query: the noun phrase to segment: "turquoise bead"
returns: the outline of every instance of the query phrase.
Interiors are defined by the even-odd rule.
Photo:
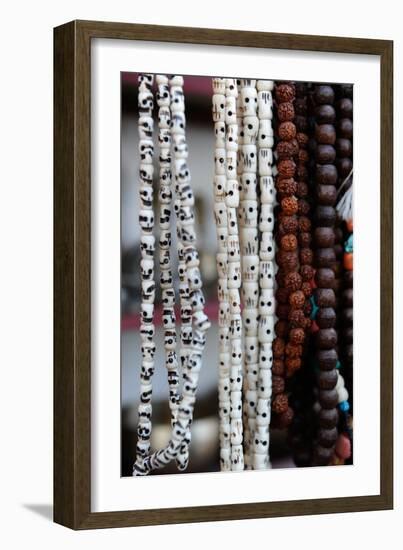
[[[344,401],[340,403],[339,402],[339,407],[342,412],[348,412],[350,408],[349,403],[348,401]]]
[[[345,251],[348,253],[352,253],[353,251],[353,234],[351,234],[348,238],[345,243]]]

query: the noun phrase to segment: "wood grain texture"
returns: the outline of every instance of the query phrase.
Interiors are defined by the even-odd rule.
[[[83,21],[74,21],[56,28],[54,32],[54,273],[54,520],[72,529],[82,529],[225,520],[389,509],[393,507],[393,356],[393,218],[393,43],[389,41],[365,39],[282,34]],[[167,509],[91,513],[91,416],[91,293],[90,281],[91,249],[90,102],[90,51],[92,38],[105,38],[315,51],[377,55],[381,60],[381,331],[381,495],[339,498]]]

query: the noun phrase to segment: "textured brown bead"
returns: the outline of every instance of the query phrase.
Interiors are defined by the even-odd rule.
[[[279,159],[284,159],[292,157],[295,153],[295,148],[294,144],[290,141],[279,141],[276,147],[276,151]]]
[[[336,185],[338,177],[338,173],[336,167],[332,164],[318,164],[316,167],[315,177],[316,179],[316,183],[327,185]]]
[[[315,159],[318,164],[330,164],[334,162],[336,157],[336,149],[331,145],[321,144],[316,147],[315,154]]]
[[[273,341],[272,349],[273,351],[273,357],[276,358],[280,358],[280,359],[284,356],[285,350],[285,340],[282,338],[276,337]]]
[[[336,108],[337,106],[337,111],[341,117],[345,118],[349,118],[351,119],[353,115],[353,103],[351,99],[347,98],[341,98],[337,103]]]
[[[307,134],[303,132],[297,132],[296,139],[298,143],[299,147],[303,148],[307,148],[309,142],[309,138]]]
[[[308,265],[305,265],[301,267],[300,273],[303,280],[304,281],[310,281],[314,278],[315,272],[314,268],[312,266]]]
[[[328,85],[316,85],[314,89],[314,100],[317,105],[329,104],[333,104],[335,98],[334,91],[332,87]]]
[[[283,393],[282,393],[275,396],[272,402],[272,409],[275,413],[280,414],[284,412],[288,409],[288,397]]]
[[[276,86],[275,90],[275,94],[276,100],[280,103],[293,101],[295,97],[295,87],[291,84],[280,84]]]
[[[285,214],[291,216],[297,214],[298,210],[298,202],[297,198],[292,196],[293,197],[287,197],[281,200],[281,206]]]
[[[306,318],[305,317],[304,311],[301,309],[290,309],[288,319],[291,327],[299,328],[303,328],[305,325]]]
[[[286,289],[293,292],[299,290],[301,287],[302,283],[302,279],[298,272],[290,272],[285,276],[284,283]]]
[[[296,195],[300,198],[304,198],[308,196],[309,190],[307,183],[302,181],[298,181],[297,184]]]
[[[286,338],[288,334],[288,321],[283,319],[281,320],[276,321],[275,326],[275,332],[277,336],[282,338]]]
[[[320,124],[315,127],[315,138],[319,144],[327,144],[334,145],[336,140],[336,131],[334,126],[330,124]]]
[[[337,127],[339,135],[339,137],[350,139],[352,139],[353,133],[353,124],[351,119],[347,118],[343,118],[338,121]]]
[[[337,215],[334,207],[322,205],[317,205],[315,212],[315,220],[317,225],[331,227],[335,224]]]
[[[299,149],[298,154],[298,161],[301,163],[307,163],[309,160],[309,155],[307,151],[303,149]]]
[[[298,211],[299,215],[301,215],[305,216],[309,214],[310,210],[310,206],[309,202],[303,199],[299,199],[298,204]]]
[[[293,409],[289,406],[285,411],[279,414],[275,417],[274,427],[278,429],[286,429],[292,422],[294,415]]]
[[[312,237],[310,233],[308,232],[301,232],[298,236],[298,242],[301,248],[306,248],[310,247],[312,241]]]
[[[298,91],[297,93],[297,97],[295,100],[294,105],[295,113],[299,115],[306,115],[308,110],[308,106],[307,97],[298,97]]]
[[[275,359],[273,360],[272,371],[273,375],[282,376],[284,376],[285,372],[285,364],[283,359]]]
[[[331,389],[333,390],[320,390],[319,393],[319,402],[321,406],[325,409],[331,409],[336,407],[338,402],[338,395],[336,389]]]
[[[272,379],[272,391],[273,395],[277,395],[283,393],[285,388],[285,381],[283,377],[279,376],[273,376]]]
[[[299,230],[302,232],[309,232],[311,229],[311,222],[309,218],[305,216],[301,216],[298,221]]]
[[[332,266],[336,260],[335,253],[333,248],[324,248],[322,249],[317,249],[315,252],[315,262],[317,268],[326,267],[332,267]]]
[[[289,307],[288,305],[284,304],[278,304],[276,309],[276,313],[279,319],[287,320],[288,319]]]
[[[291,307],[295,309],[302,309],[305,303],[305,297],[302,291],[298,290],[299,291],[292,292],[289,297],[289,303]]]
[[[305,333],[303,329],[299,328],[294,328],[290,330],[289,337],[291,343],[294,344],[303,344],[305,340]]]
[[[314,108],[314,113],[316,120],[319,124],[331,124],[335,122],[336,118],[336,111],[332,105],[319,105]]]
[[[282,236],[280,245],[282,249],[286,251],[291,252],[296,250],[298,246],[298,242],[297,237],[293,234],[287,234],[287,235]]]
[[[315,291],[315,300],[318,307],[322,308],[330,308],[328,307],[334,308],[336,304],[336,298],[334,290],[330,288],[316,288]]]
[[[287,273],[290,271],[295,271],[298,266],[298,252],[290,252],[280,249],[276,256],[278,265],[283,268],[284,271],[283,274]],[[288,269],[294,266],[294,269]]]
[[[305,181],[307,181],[309,176],[307,167],[303,164],[299,163],[297,166],[296,172],[296,176],[298,180]]]
[[[282,303],[288,303],[288,297],[290,292],[285,288],[283,287],[278,287],[276,290],[275,295],[277,302]]]
[[[318,312],[315,320],[320,329],[333,328],[336,323],[336,316],[334,308],[320,308]]]
[[[318,349],[334,349],[337,344],[337,334],[334,328],[329,328],[327,329],[320,329],[316,334],[316,342]]]
[[[333,228],[327,227],[317,227],[314,231],[314,240],[316,245],[320,248],[326,248],[334,246],[335,240],[335,233]]]
[[[298,131],[307,132],[309,127],[308,121],[307,117],[300,115],[296,115],[294,119],[294,122]]]
[[[293,104],[290,102],[283,102],[278,104],[277,111],[277,116],[278,118],[281,122],[286,121],[292,121],[295,116],[295,112]]]
[[[320,184],[316,186],[316,190],[317,200],[320,205],[330,206],[334,206],[337,200],[337,188],[333,185],[328,185]]]
[[[337,439],[338,433],[337,429],[335,426],[334,428],[328,429],[323,428],[319,429],[318,434],[318,440],[321,446],[326,447],[333,447],[335,444]]]
[[[279,161],[277,165],[278,173],[279,173],[281,177],[288,178],[292,178],[295,174],[296,170],[296,166],[295,162],[291,159],[284,159]]]
[[[295,138],[296,136],[296,127],[293,122],[287,121],[285,122],[281,122],[279,126],[278,127],[278,135],[281,140],[289,141]]]
[[[304,294],[306,298],[308,298],[313,294],[313,290],[310,283],[306,282],[302,283],[301,289]]]
[[[340,138],[336,140],[336,149],[338,157],[351,157],[352,153],[352,143],[350,139]]]
[[[317,377],[318,381],[318,387],[321,389],[329,390],[335,388],[338,378],[338,374],[337,369],[331,369],[333,370],[324,371],[320,371]]]
[[[342,297],[343,305],[348,308],[353,307],[353,289],[350,288],[343,291]]]
[[[300,357],[287,357],[285,361],[285,367],[286,377],[292,377],[295,372],[301,368],[302,361],[301,361]]]
[[[324,428],[331,429],[329,428],[333,428],[338,425],[339,416],[337,408],[333,408],[331,409],[321,409],[319,412],[319,425]]]
[[[338,357],[337,351],[334,349],[329,350],[318,350],[316,356],[321,370],[331,370],[336,368]]]
[[[286,216],[284,217],[283,217],[279,226],[279,229],[286,234],[296,234],[298,230],[298,219],[294,216]]]
[[[292,178],[278,177],[276,183],[276,187],[278,192],[284,197],[289,196],[295,195],[295,194],[297,190],[297,182]]]
[[[313,253],[311,249],[309,248],[302,248],[300,252],[300,261],[302,265],[312,265],[313,261]]]
[[[291,344],[290,342],[285,345],[285,351],[286,357],[291,358],[297,358],[301,357],[302,353],[302,347],[301,345],[297,345]]]

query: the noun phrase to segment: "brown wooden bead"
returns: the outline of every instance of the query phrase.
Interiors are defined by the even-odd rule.
[[[292,292],[289,297],[289,303],[291,307],[295,309],[302,309],[305,303],[305,297],[302,291],[298,290],[299,291]]]
[[[338,357],[337,351],[334,349],[329,350],[318,350],[316,354],[317,359],[319,364],[319,368],[322,370],[331,370],[336,368]]]
[[[330,288],[316,288],[315,291],[315,301],[318,307],[322,308],[330,308],[328,307],[334,308],[336,304],[336,298],[334,290]]]
[[[334,246],[335,240],[335,233],[333,228],[327,227],[317,227],[314,231],[314,240],[316,245],[320,248],[326,248]]]
[[[303,216],[305,216],[309,214],[310,210],[310,206],[309,202],[303,199],[299,199],[298,204],[298,213]]]
[[[282,338],[276,337],[273,341],[272,347],[273,353],[273,357],[276,358],[281,358],[284,356],[285,350],[285,340]]]
[[[332,266],[336,260],[335,254],[333,248],[325,248],[321,249],[317,249],[315,252],[315,260],[316,266],[317,268],[326,267],[332,267]]]
[[[349,344],[353,344],[353,327],[349,326],[351,327],[345,327],[343,330],[343,342]]]
[[[352,288],[353,286],[353,278],[354,278],[353,274],[353,270],[348,270],[344,272],[343,277],[343,282],[345,287],[348,288]]]
[[[309,160],[309,155],[307,151],[303,149],[299,149],[298,154],[298,161],[302,163],[307,163]]]
[[[322,124],[331,124],[335,122],[336,118],[336,112],[333,106],[324,104],[326,105],[319,105],[314,108],[314,113],[317,123]]]
[[[316,183],[320,184],[329,185],[336,185],[338,177],[338,173],[336,167],[332,164],[318,164],[316,167],[315,177],[316,179]]]
[[[315,138],[319,144],[327,144],[334,145],[336,140],[336,132],[335,127],[331,124],[320,124],[315,127]]]
[[[353,325],[353,308],[345,308],[344,310],[343,308],[341,315],[343,324],[345,324],[349,326]]]
[[[277,116],[278,118],[281,122],[286,121],[291,121],[294,119],[295,115],[295,111],[292,102],[283,102],[278,104],[277,111]]]
[[[298,181],[300,182],[297,182],[297,186],[296,195],[300,198],[304,198],[308,196],[309,190],[307,183],[302,181]]]
[[[353,124],[351,119],[349,118],[343,118],[338,121],[337,127],[339,135],[339,137],[350,139],[352,139],[353,135]]]
[[[349,308],[351,307],[352,309],[353,305],[353,289],[350,288],[343,291],[342,297],[343,303],[344,306]]]
[[[313,261],[313,251],[309,248],[302,248],[300,251],[300,261],[302,265],[312,265]]]
[[[303,132],[297,132],[296,139],[299,146],[299,147],[303,148],[307,148],[309,142],[309,138],[307,134]]]
[[[314,100],[317,105],[322,104],[333,104],[335,98],[334,91],[332,87],[328,85],[316,85],[314,91]]]
[[[334,328],[336,321],[336,316],[334,308],[320,308],[315,319],[316,322],[320,329]]]
[[[318,445],[320,446],[317,446],[314,452],[314,463],[318,465],[319,466],[327,466],[333,457],[334,451],[332,447],[327,448],[322,446],[323,445]]]
[[[352,169],[353,165],[352,161],[350,158],[344,157],[345,158],[340,158],[336,160],[336,165],[338,173],[340,178],[346,178],[350,173]]]
[[[293,410],[290,406],[285,411],[281,413],[276,415],[275,420],[274,427],[278,429],[286,429],[292,422],[294,414]]]
[[[338,112],[341,117],[345,118],[349,118],[351,119],[353,115],[353,103],[351,99],[349,98],[343,98],[338,101],[336,106]]]
[[[315,212],[315,220],[317,225],[331,227],[335,224],[337,215],[335,208],[331,206],[317,205]]]
[[[318,432],[318,440],[321,446],[326,447],[333,447],[335,444],[338,436],[338,432],[336,427],[329,429],[320,428]]]
[[[287,320],[282,319],[284,320],[280,320],[276,321],[275,326],[275,331],[276,335],[282,338],[286,338],[288,334],[288,324]]]
[[[338,425],[339,416],[337,408],[334,408],[330,409],[321,409],[319,412],[319,424],[321,427],[329,429],[334,427]]]
[[[307,97],[297,97],[295,100],[294,105],[295,113],[299,115],[306,116],[307,114],[308,108]]]
[[[352,143],[350,139],[340,138],[336,140],[336,149],[338,157],[351,157],[352,153]]]
[[[336,407],[338,402],[338,395],[336,389],[331,389],[333,390],[319,390],[319,394],[318,396],[320,405],[325,409],[331,409]]]
[[[296,136],[296,127],[293,122],[287,121],[285,122],[281,122],[279,126],[278,127],[278,135],[281,140],[289,141],[295,138]]]
[[[309,232],[311,229],[311,222],[309,218],[305,216],[300,216],[299,220],[298,221],[299,230],[302,232]]]
[[[320,329],[316,334],[316,341],[318,349],[334,349],[337,344],[337,334],[334,328],[329,328],[327,329]]]
[[[324,371],[320,371],[317,377],[318,381],[318,385],[320,389],[329,390],[335,388],[338,378],[338,373],[337,369],[331,369],[333,370]]]
[[[320,205],[330,206],[334,206],[337,201],[337,188],[333,185],[328,185],[320,184],[316,186],[316,190],[317,200]]]
[[[276,309],[276,313],[279,319],[287,320],[288,319],[289,307],[288,305],[284,304],[278,304]]]
[[[318,164],[330,164],[334,162],[336,158],[336,149],[331,145],[321,144],[316,147],[315,154],[315,159]]]

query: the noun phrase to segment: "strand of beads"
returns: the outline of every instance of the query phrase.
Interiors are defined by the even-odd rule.
[[[230,326],[229,315],[228,270],[228,217],[225,199],[226,185],[225,152],[226,140],[225,109],[225,96],[226,86],[225,79],[219,78],[212,78],[213,89],[212,110],[215,132],[215,142],[214,211],[217,234],[218,251],[216,257],[218,277],[219,325],[219,381],[218,388],[220,431],[220,467],[222,471],[231,471],[230,410],[230,357],[229,330]]]
[[[235,79],[226,79],[225,98],[225,110],[226,138],[225,142],[226,168],[226,185],[225,202],[227,214],[227,247],[228,267],[227,280],[229,304],[230,326],[230,430],[231,454],[231,469],[235,471],[244,470],[242,410],[242,384],[243,380],[242,365],[242,323],[239,290],[241,286],[241,276],[240,247],[238,230],[237,211],[239,204],[239,194],[237,174],[238,128],[236,118],[236,100],[238,93]]]
[[[160,184],[158,197],[160,206],[159,219],[160,236],[159,241],[160,253],[159,257],[160,267],[160,284],[162,291],[165,362],[168,374],[169,394],[169,402],[171,413],[171,424],[175,424],[179,402],[178,387],[179,383],[178,362],[176,351],[176,333],[175,298],[170,251],[171,245],[172,183],[171,156],[171,123],[170,96],[168,84],[168,77],[164,75],[156,75],[156,81],[158,88],[156,96],[159,108],[158,117],[159,132],[158,136],[159,146],[159,159],[160,165],[159,180]]]
[[[260,239],[259,246],[259,300],[258,307],[259,323],[258,328],[259,360],[257,392],[256,431],[255,430],[253,465],[255,470],[268,468],[270,461],[269,452],[270,434],[269,430],[271,411],[272,375],[271,371],[272,361],[272,345],[274,334],[274,317],[275,311],[274,288],[274,245],[273,238],[274,218],[273,205],[275,196],[273,174],[273,149],[274,141],[272,124],[273,108],[272,92],[274,85],[273,81],[257,80],[258,144],[258,166],[260,197],[261,206],[259,220]]]
[[[154,221],[153,206],[153,158],[154,154],[153,135],[153,113],[154,99],[151,89],[154,79],[152,75],[145,74],[138,77],[138,98],[139,120],[138,124],[139,140],[140,166],[139,174],[140,178],[140,188],[139,192],[140,202],[139,222],[140,226],[141,274],[142,297],[141,306],[141,324],[140,328],[142,360],[140,378],[140,402],[138,408],[138,418],[136,456],[134,470],[140,474],[145,474],[144,460],[150,454],[150,441],[152,426],[151,420],[152,412],[151,400],[152,396],[152,379],[154,371],[154,365],[155,345],[154,340],[155,328],[153,322],[155,292],[154,269],[155,238],[153,234]]]
[[[245,387],[247,446],[247,469],[253,468],[258,395],[257,396],[259,359],[258,320],[259,286],[258,198],[257,175],[257,138],[259,122],[257,116],[257,93],[255,80],[241,80],[239,90],[240,96],[239,113],[242,117],[242,127],[239,156],[241,188],[239,216],[242,266],[242,298],[243,302],[242,323],[245,332],[244,345],[244,354],[246,381]]]
[[[337,342],[337,333],[334,327],[336,320],[336,299],[334,289],[335,274],[333,269],[336,258],[334,249],[335,235],[336,212],[334,207],[336,202],[338,173],[334,163],[336,134],[335,128],[334,91],[331,85],[315,85],[313,97],[315,102],[315,123],[316,155],[315,186],[317,203],[315,215],[316,220],[315,237],[315,261],[316,267],[315,280],[317,287],[315,291],[315,302],[318,308],[317,321],[319,328],[316,334],[316,350],[319,369],[318,382],[319,389],[318,393],[319,407],[318,419],[319,427],[314,449],[313,464],[324,465],[329,463],[332,457],[338,433],[337,427],[338,419],[337,403],[338,399],[336,387],[338,377],[336,368],[338,363]]]

